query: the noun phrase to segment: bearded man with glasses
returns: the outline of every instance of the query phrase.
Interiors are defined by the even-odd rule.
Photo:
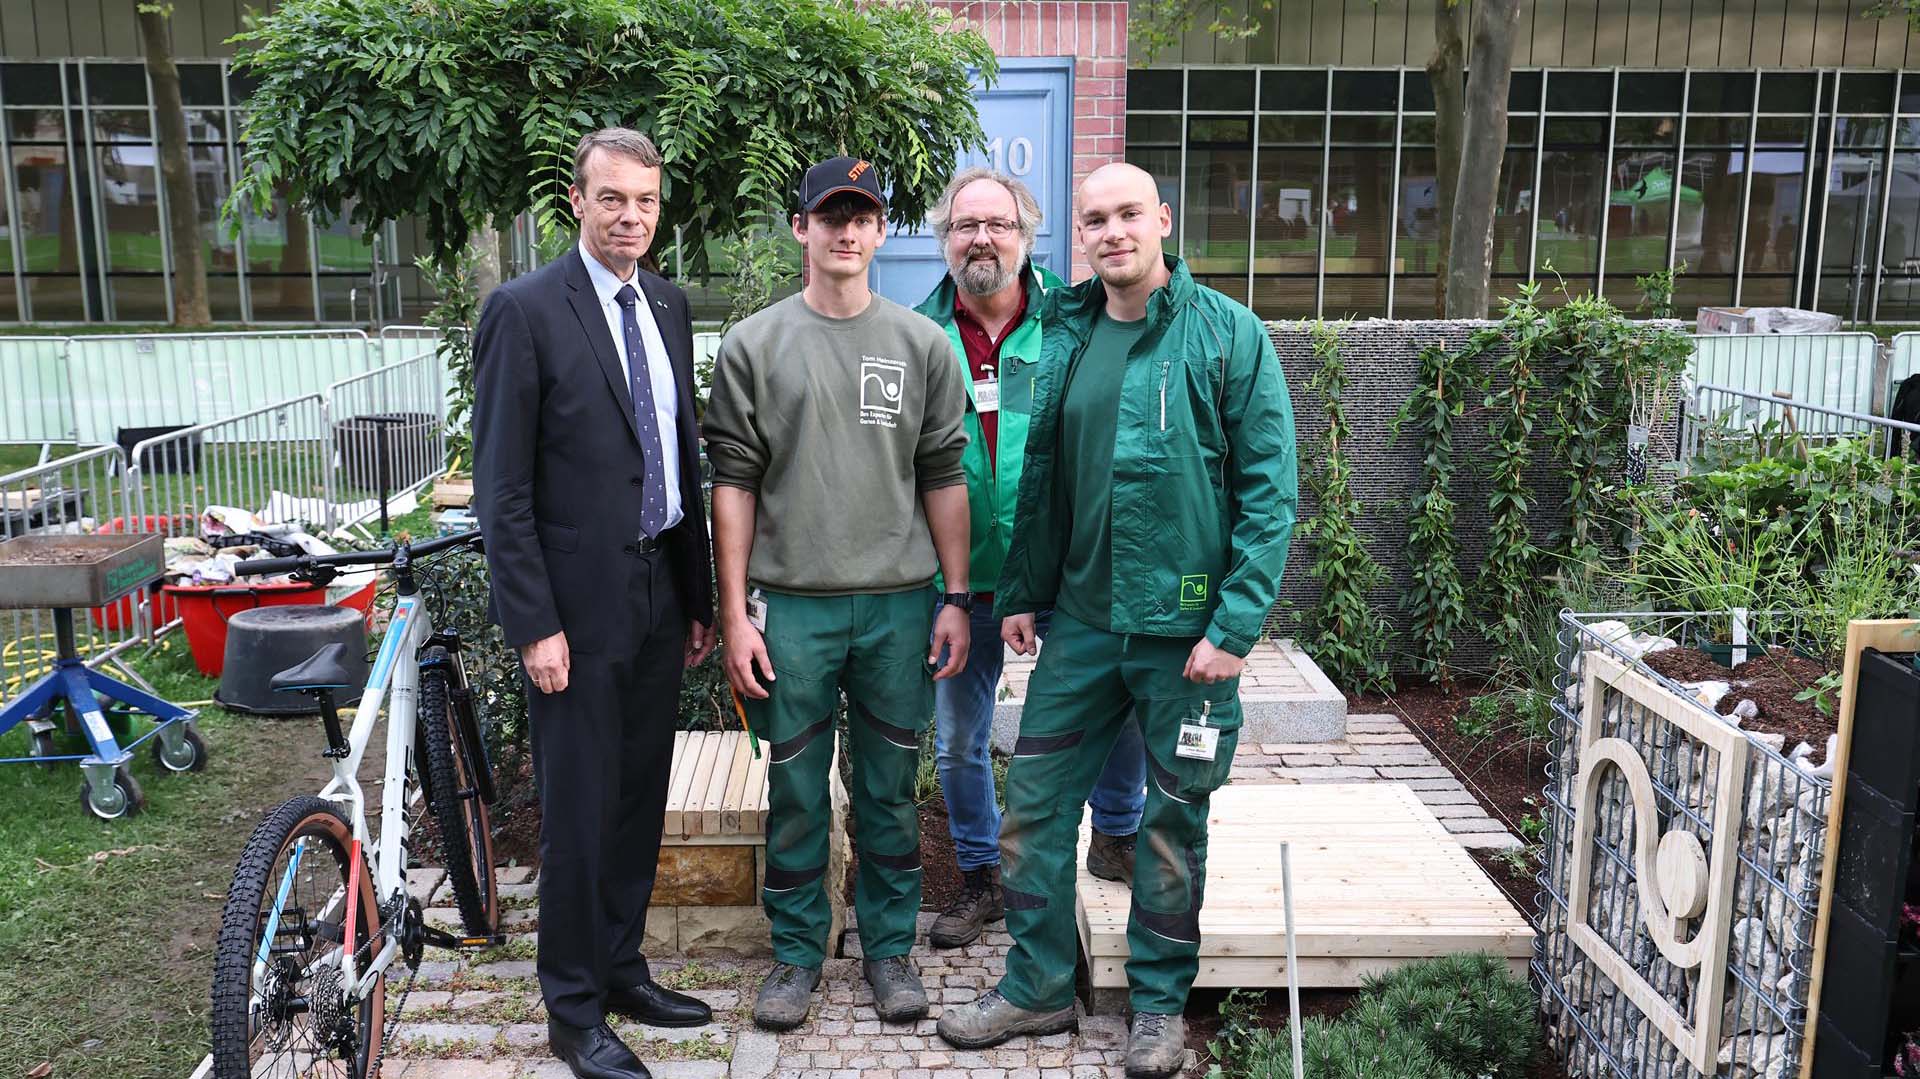
[[[961,171],[950,182],[928,218],[950,271],[917,310],[945,329],[969,391],[965,421],[969,439],[963,458],[971,520],[970,578],[991,587],[1006,557],[1020,481],[1041,338],[1040,295],[1063,282],[1030,260],[1042,213],[1029,188],[1015,178],[978,166]],[[1005,918],[999,878],[1000,817],[989,750],[995,691],[1005,661],[991,591],[973,595],[970,622],[982,646],[971,650],[960,674],[936,685],[936,753],[963,893],[933,924],[928,938],[935,947],[959,947],[976,941],[987,924]],[[1133,843],[1144,804],[1145,753],[1136,724],[1127,723],[1090,798],[1095,832],[1087,860],[1092,874],[1126,883],[1132,875]]]

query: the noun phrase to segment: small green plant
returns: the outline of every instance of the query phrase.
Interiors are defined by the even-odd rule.
[[[1683,261],[1678,265],[1635,277],[1635,282],[1642,292],[1642,299],[1639,309],[1650,317],[1657,319],[1670,319],[1674,317],[1674,306],[1673,301],[1676,279],[1687,271],[1688,263]]]
[[[916,804],[923,804],[941,794],[940,778],[937,765],[936,726],[930,722],[927,728],[921,733],[916,761],[914,785],[914,797]]]
[[[1501,700],[1498,694],[1484,694],[1470,699],[1466,707],[1454,720],[1455,733],[1461,737],[1474,741],[1483,741],[1492,735],[1500,718],[1501,710]]]
[[[1534,430],[1541,382],[1538,367],[1552,338],[1552,322],[1538,307],[1538,284],[1525,284],[1517,298],[1508,300],[1494,339],[1504,338],[1508,349],[1501,354],[1483,402],[1491,417],[1488,430],[1489,528],[1487,549],[1478,583],[1485,612],[1485,632],[1503,666],[1508,652],[1525,634],[1518,612],[1536,587],[1538,556],[1528,523],[1533,499],[1526,475],[1535,448]]]
[[[1465,1074],[1437,1059],[1416,1032],[1394,1025],[1375,1027],[1350,1013],[1335,1022],[1316,1016],[1303,1023],[1303,1069],[1309,1079],[1466,1079]],[[1281,1028],[1263,1030],[1248,1042],[1244,1066],[1221,1074],[1232,1079],[1294,1079],[1289,1030]]]
[[[1265,1032],[1258,1024],[1261,1009],[1266,1005],[1266,994],[1262,991],[1235,988],[1230,991],[1220,1007],[1221,1025],[1215,1035],[1207,1044],[1207,1052],[1215,1062],[1208,1075],[1215,1076],[1223,1074],[1223,1069],[1232,1069],[1234,1074],[1244,1074],[1249,1063],[1257,1051],[1256,1047]]]
[[[1482,951],[1425,960],[1364,980],[1358,1021],[1374,1029],[1400,1028],[1414,1033],[1437,1060],[1466,1076],[1522,1076],[1538,1045],[1540,1036],[1534,996],[1525,982],[1510,975],[1503,960]]]
[[[446,390],[447,405],[446,438],[448,459],[453,462],[471,461],[470,417],[474,392],[472,329],[480,315],[476,273],[478,255],[471,243],[439,260],[424,255],[415,259],[424,284],[441,297],[424,318],[424,323],[441,331],[435,350],[444,369],[452,376]]]
[[[1802,702],[1812,702],[1816,710],[1822,715],[1830,717],[1836,712],[1838,695],[1840,688],[1840,673],[1831,671],[1817,679],[1814,683],[1795,694],[1794,700]]]
[[[1386,583],[1386,573],[1370,555],[1359,527],[1361,505],[1351,490],[1346,444],[1350,433],[1342,400],[1348,381],[1337,331],[1318,321],[1310,327],[1313,351],[1320,364],[1308,387],[1322,396],[1328,428],[1318,468],[1311,477],[1319,507],[1318,517],[1302,526],[1316,557],[1309,573],[1323,582],[1319,601],[1310,614],[1306,649],[1337,684],[1351,691],[1390,690],[1393,684],[1388,656],[1389,624],[1384,614],[1372,607],[1369,596]]]

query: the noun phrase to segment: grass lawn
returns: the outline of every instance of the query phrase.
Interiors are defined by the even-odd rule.
[[[19,1076],[47,1061],[55,1078],[183,1079],[207,1051],[211,958],[229,876],[251,829],[272,805],[292,794],[318,792],[327,774],[320,724],[310,716],[281,720],[234,714],[202,702],[199,726],[210,747],[207,770],[190,776],[163,775],[142,745],[131,767],[149,797],[145,813],[110,824],[98,822],[79,806],[80,771],[70,763],[48,771],[32,765],[0,766],[0,1016],[0,1075]],[[209,702],[217,682],[197,674],[182,635],[173,634],[133,663],[170,701]],[[394,530],[425,539],[433,533],[427,509],[394,521]],[[23,727],[0,736],[0,757],[26,755],[27,741]],[[371,752],[367,774],[376,774],[383,762]]]

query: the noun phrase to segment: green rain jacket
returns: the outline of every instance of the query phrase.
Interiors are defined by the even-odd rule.
[[[1166,636],[1204,636],[1217,647],[1244,657],[1257,641],[1279,586],[1296,517],[1297,458],[1290,396],[1275,352],[1260,320],[1248,308],[1196,283],[1181,259],[1165,256],[1172,280],[1149,298],[1145,331],[1126,360],[1113,460],[1111,632]],[[1103,283],[1096,279],[1046,292],[1042,314],[1045,327],[1011,544],[996,591],[995,613],[1003,616],[1052,608],[1058,591],[1069,530],[1063,483],[1057,481],[1060,413],[1064,391],[1106,302]]]
[[[1028,297],[1023,321],[1005,337],[999,355],[998,377],[1000,394],[996,457],[988,454],[964,346],[954,316],[956,288],[949,274],[916,309],[946,330],[967,389],[968,405],[964,421],[968,442],[962,460],[971,517],[969,579],[977,591],[988,591],[1001,572],[1010,539],[1028,435],[1034,376],[1042,348],[1041,309],[1044,292],[1064,284],[1055,274],[1030,263],[1023,278]]]

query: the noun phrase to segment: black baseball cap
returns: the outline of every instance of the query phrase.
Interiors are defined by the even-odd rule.
[[[800,187],[801,212],[808,213],[815,211],[832,196],[842,193],[855,193],[870,199],[878,209],[885,210],[886,202],[870,162],[849,156],[839,156],[815,164],[805,172]]]

